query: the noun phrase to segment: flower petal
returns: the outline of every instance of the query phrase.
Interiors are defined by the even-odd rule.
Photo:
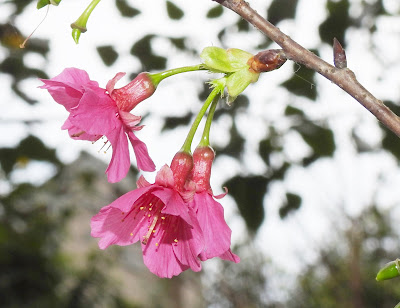
[[[149,269],[153,273],[161,278],[170,278],[179,274],[190,267],[182,264],[177,258],[173,250],[172,246],[174,242],[174,235],[164,230],[162,231],[156,232],[156,235],[150,238],[146,245],[142,244],[143,257],[144,263]],[[145,236],[146,232],[143,232],[143,236]]]
[[[157,173],[155,180],[155,184],[166,187],[174,187],[174,180],[173,173],[169,166],[168,165],[164,165]]]
[[[161,213],[180,217],[186,221],[191,226],[193,222],[189,214],[189,208],[183,200],[178,192],[172,189],[159,186],[161,189],[153,191],[152,194],[160,199],[166,206],[161,210]]]
[[[119,114],[124,125],[130,130],[136,130],[136,129],[137,124],[139,124],[141,120],[141,118],[140,116],[136,116],[128,112],[126,112],[119,110]]]
[[[231,242],[231,230],[224,220],[224,210],[220,203],[214,200],[212,196],[205,191],[195,194],[193,201],[194,203],[193,208],[197,210],[197,218],[204,236],[205,246],[205,252],[204,250],[201,257],[202,261],[219,256],[229,250]]]
[[[127,137],[124,130],[122,124],[120,127],[109,132],[106,136],[111,144],[112,148],[112,157],[108,167],[106,171],[107,176],[110,183],[114,183],[119,181],[126,176],[129,170],[130,166],[130,160],[128,144]]]
[[[110,80],[108,82],[106,86],[106,88],[109,94],[111,95],[114,89],[115,85],[120,79],[126,75],[126,73],[124,72],[119,72]]]
[[[193,212],[194,211],[190,211],[191,221],[192,219],[192,225],[191,227],[185,222],[180,218],[173,226],[177,226],[177,240],[176,244],[173,244],[173,249],[175,254],[177,258],[181,263],[189,266],[192,270],[196,272],[201,270],[201,263],[198,257],[205,245],[202,232]]]
[[[150,172],[155,171],[155,165],[148,153],[148,150],[146,144],[140,140],[135,136],[133,132],[129,131],[127,133],[135,154],[137,163],[137,167],[139,170],[148,171]]]
[[[83,70],[78,69],[74,68],[66,68],[57,76],[53,78],[48,80],[44,79],[40,79],[45,85],[38,87],[43,89],[47,89],[55,101],[60,104],[64,106],[68,112],[72,108],[78,105],[79,101],[84,93],[84,86],[90,87],[94,89],[99,87],[97,82],[90,80],[88,74]]]
[[[122,126],[122,122],[117,116],[117,109],[114,103],[108,95],[104,94],[100,95],[94,91],[87,89],[80,101],[79,105],[74,109],[70,111],[72,116],[70,119],[71,123],[80,128],[89,134],[96,135],[105,135],[119,126]]]
[[[61,128],[64,130],[68,130],[68,132],[71,138],[75,140],[86,140],[91,141],[93,142],[98,140],[101,136],[102,135],[92,135],[88,134],[81,129],[77,127],[70,122],[69,118],[66,119],[68,120],[66,120]]]
[[[223,254],[218,257],[221,258],[221,259],[231,261],[235,263],[239,263],[240,262],[240,258],[236,255],[233,253],[232,252],[230,248],[228,251],[227,251]]]

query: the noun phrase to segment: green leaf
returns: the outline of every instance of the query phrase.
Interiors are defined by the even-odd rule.
[[[329,14],[327,18],[319,27],[319,33],[322,41],[331,45],[335,36],[341,44],[345,47],[345,32],[347,28],[351,25],[351,21],[349,15],[349,7],[350,5],[348,0],[343,0],[337,1],[329,0],[327,3],[327,7]]]
[[[220,5],[218,5],[213,8],[210,9],[207,14],[206,17],[211,19],[212,18],[216,18],[220,17],[223,13],[223,7]]]
[[[314,153],[318,156],[332,156],[336,148],[334,140],[334,136],[332,130],[317,125],[311,122],[307,122],[294,128],[300,133],[306,143],[311,147]]]
[[[193,114],[190,112],[185,115],[181,117],[166,117],[165,120],[164,124],[162,128],[162,131],[174,129],[182,125],[189,125],[189,124],[192,119]]]
[[[178,20],[182,18],[184,15],[184,13],[180,8],[170,1],[168,1],[166,2],[167,8],[167,12],[169,17],[174,20]]]
[[[140,14],[141,12],[137,9],[129,5],[126,0],[116,0],[116,6],[120,13],[123,17],[129,17],[131,18],[136,16]]]
[[[105,46],[101,46],[97,47],[97,51],[99,54],[102,60],[106,66],[110,66],[116,61],[118,57],[118,53],[115,50],[113,46],[109,45]]]
[[[247,62],[253,55],[245,51],[235,48],[231,48],[226,50],[222,48],[218,47],[205,47],[201,53],[200,56],[207,68],[213,71],[226,73],[239,71],[244,68],[248,68]]]
[[[164,70],[166,67],[166,63],[167,59],[158,55],[154,55],[151,47],[151,40],[156,36],[149,34],[144,37],[135,43],[132,47],[130,51],[131,54],[139,58],[143,66],[143,70],[149,71],[154,70]]]
[[[252,176],[246,177],[240,176],[236,176],[223,184],[228,188],[230,194],[235,200],[241,214],[249,230],[254,233],[258,230],[264,220],[265,212],[264,213],[263,199],[266,192],[269,181],[267,178],[260,176]]]
[[[289,213],[293,211],[297,210],[300,208],[302,199],[299,195],[291,193],[286,193],[286,199],[287,199],[285,203],[279,210],[279,214],[282,219],[286,218]]]
[[[278,24],[281,20],[288,19],[293,19],[295,16],[298,0],[274,0],[269,7],[267,13],[269,23],[270,22],[275,25]]]

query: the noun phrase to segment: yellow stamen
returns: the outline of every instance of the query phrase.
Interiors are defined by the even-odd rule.
[[[143,241],[142,239],[142,244],[146,245],[154,229],[158,219],[158,216],[155,216],[152,223],[149,228],[147,234],[145,235]]]

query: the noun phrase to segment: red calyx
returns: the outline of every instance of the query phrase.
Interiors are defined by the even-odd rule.
[[[215,153],[213,149],[209,146],[203,147],[197,147],[193,154],[194,166],[192,172],[192,179],[196,184],[196,190],[199,191],[211,190],[210,181],[212,164],[215,157]]]
[[[191,155],[189,153],[185,152],[177,152],[171,162],[171,169],[173,173],[174,179],[175,188],[179,191],[183,191],[184,190],[184,186],[192,170],[193,166],[193,159]]]

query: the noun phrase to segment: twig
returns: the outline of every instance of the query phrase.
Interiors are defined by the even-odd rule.
[[[322,75],[337,85],[353,97],[376,117],[382,123],[400,138],[400,118],[395,114],[380,100],[375,97],[358,82],[354,73],[349,68],[337,68],[331,65],[300,45],[269,22],[262,17],[243,0],[211,0],[217,2],[236,13],[255,27],[272,40],[282,47],[287,58],[304,65]]]

